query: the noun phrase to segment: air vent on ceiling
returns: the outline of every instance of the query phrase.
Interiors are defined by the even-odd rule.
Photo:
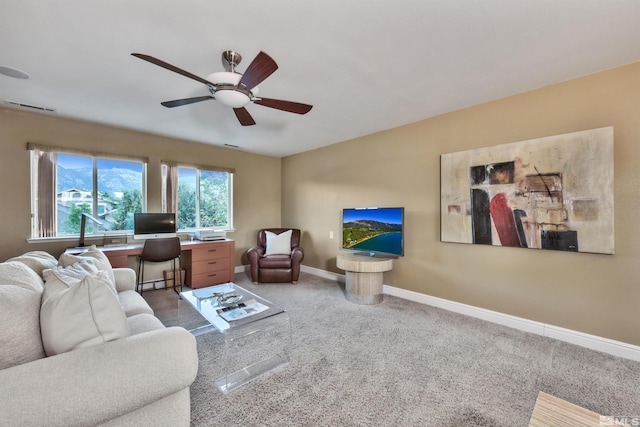
[[[240,148],[239,146],[225,143],[224,146],[232,148]]]
[[[55,111],[54,109],[50,108],[32,105],[18,102],[9,100],[5,100],[5,103],[17,108],[33,111],[37,111],[49,113],[54,113]]]

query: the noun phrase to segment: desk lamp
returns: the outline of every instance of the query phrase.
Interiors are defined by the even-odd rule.
[[[84,239],[85,235],[86,220],[88,219],[95,223],[99,225],[101,225],[101,221],[92,216],[87,213],[83,213],[81,217],[80,233],[79,244],[78,242],[78,247],[86,247]]]

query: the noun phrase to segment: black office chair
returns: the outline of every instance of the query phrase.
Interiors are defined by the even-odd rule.
[[[182,284],[181,249],[179,236],[170,238],[147,239],[144,244],[142,252],[139,258],[138,271],[138,281],[135,289],[142,295],[144,280],[144,262],[152,262],[156,263],[161,262],[172,261],[173,277],[173,288],[176,293],[180,292],[175,288],[178,280],[180,291],[182,291]],[[178,261],[178,268],[176,271],[176,258]]]

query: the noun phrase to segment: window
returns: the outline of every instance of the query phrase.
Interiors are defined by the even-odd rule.
[[[143,211],[146,173],[146,161],[111,158],[101,155],[69,153],[48,147],[42,148],[29,144],[32,160],[32,197],[33,215],[32,237],[55,237],[74,236],[79,234],[82,213],[87,213],[96,219],[99,224],[87,220],[85,231],[87,235],[94,233],[106,234],[133,230],[133,213]]]
[[[178,230],[188,230],[210,228],[232,230],[232,196],[233,170],[209,167],[181,166],[167,162],[163,163],[163,180],[165,186],[163,205],[166,212],[177,212]],[[175,206],[171,201],[176,200]]]

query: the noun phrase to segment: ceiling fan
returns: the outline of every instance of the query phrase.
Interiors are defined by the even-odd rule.
[[[241,62],[242,56],[234,51],[223,51],[222,56],[222,61],[226,71],[213,73],[206,77],[202,78],[154,57],[139,53],[132,53],[132,55],[149,62],[207,85],[210,95],[160,102],[163,106],[171,108],[208,100],[214,99],[227,106],[232,107],[237,118],[242,126],[255,125],[255,121],[244,106],[252,102],[259,105],[298,114],[305,114],[311,110],[312,105],[269,98],[257,97],[259,84],[277,70],[278,66],[270,56],[261,51],[249,65],[244,73],[237,72],[235,68]]]

